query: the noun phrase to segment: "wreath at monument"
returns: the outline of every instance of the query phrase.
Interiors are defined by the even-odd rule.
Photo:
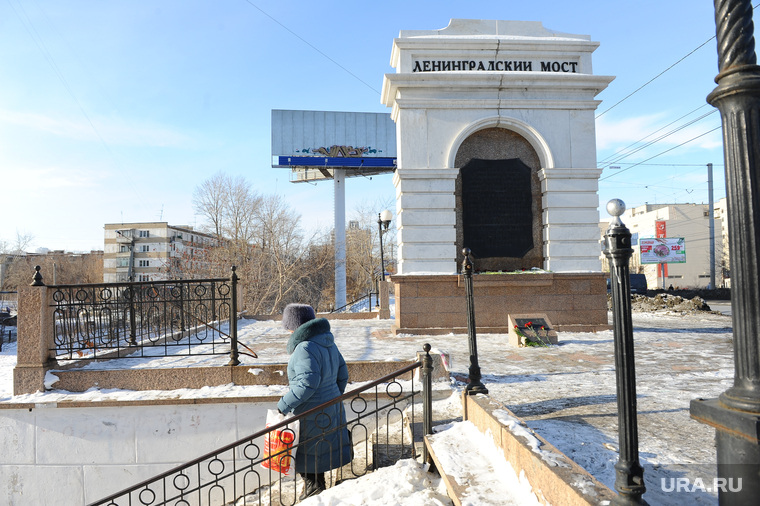
[[[538,328],[534,325],[532,321],[528,321],[524,326],[514,325],[514,332],[520,337],[524,338],[524,346],[535,347],[548,347],[552,344],[549,341],[549,329],[542,325]]]

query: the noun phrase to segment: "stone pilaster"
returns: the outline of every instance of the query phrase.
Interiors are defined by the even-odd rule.
[[[44,382],[45,375],[50,366],[50,357],[53,346],[53,322],[52,311],[49,305],[50,292],[46,286],[18,287],[18,325],[17,364],[14,370],[14,395],[30,393],[45,389]]]
[[[542,195],[542,213],[545,269],[555,272],[570,271],[601,271],[600,257],[598,197],[598,179],[601,173],[601,169],[544,168],[539,173]]]
[[[399,274],[422,273],[456,273],[456,241],[455,184],[459,169],[405,169],[399,168],[394,175],[397,199],[397,214],[398,268]]]

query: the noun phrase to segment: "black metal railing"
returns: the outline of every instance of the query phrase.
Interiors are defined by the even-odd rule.
[[[74,285],[51,285],[54,332],[54,352],[57,359],[132,358],[177,355],[216,355],[231,354],[231,365],[237,365],[237,279],[234,266],[232,276],[228,278]]]
[[[372,312],[372,296],[375,295],[377,304],[379,305],[379,294],[376,292],[370,292],[340,307],[334,309],[329,312],[332,313],[340,313],[345,312],[349,310],[354,306],[359,304],[363,302],[364,300],[368,300],[367,305],[368,311]]]
[[[348,441],[338,437],[338,445],[350,444],[352,448],[352,461],[325,474],[328,485],[362,475],[384,465],[391,465],[401,458],[410,458],[415,456],[412,426],[420,416],[415,411],[415,402],[422,402],[422,418],[424,435],[432,432],[432,404],[431,387],[432,359],[429,354],[430,346],[426,344],[422,360],[338,397],[297,416],[258,431],[251,435],[93,503],[92,506],[153,505],[236,505],[269,504],[292,505],[298,501],[298,491],[302,478],[297,474],[292,478],[281,478],[280,473],[261,465],[283,458],[285,451],[265,456],[264,437],[275,430],[287,429],[296,421],[309,417],[323,420],[318,425],[324,428],[318,436],[299,441],[294,447],[298,459],[298,448],[335,444],[329,441],[332,434],[348,431]],[[346,413],[346,423],[334,426],[326,410],[339,402]],[[421,390],[415,390],[414,373],[421,368]]]

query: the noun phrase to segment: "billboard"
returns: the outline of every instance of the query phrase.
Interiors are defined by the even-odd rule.
[[[271,122],[273,167],[291,169],[294,182],[305,182],[334,178],[335,169],[345,169],[344,177],[367,176],[394,172],[396,165],[396,131],[395,124],[388,113],[365,113],[322,111],[272,110],[272,124]]]
[[[640,260],[641,264],[686,263],[685,238],[662,238],[645,238],[639,239],[640,251]]]

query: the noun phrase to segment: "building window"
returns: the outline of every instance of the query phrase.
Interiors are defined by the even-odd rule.
[[[145,274],[142,274],[138,276],[138,281],[143,282],[151,281],[150,280],[150,276]]]
[[[149,245],[142,245],[141,248],[141,252],[149,252]]]
[[[150,261],[148,260],[140,260],[139,262],[139,266],[142,267],[149,267],[150,263]]]
[[[120,257],[118,258],[117,259],[117,267],[127,267],[129,263],[129,258],[127,257]]]
[[[129,252],[129,247],[125,245],[121,245],[120,248],[120,252],[122,253]]]
[[[139,231],[139,237],[144,238],[148,238],[149,236],[149,231],[147,230],[143,230]]]

